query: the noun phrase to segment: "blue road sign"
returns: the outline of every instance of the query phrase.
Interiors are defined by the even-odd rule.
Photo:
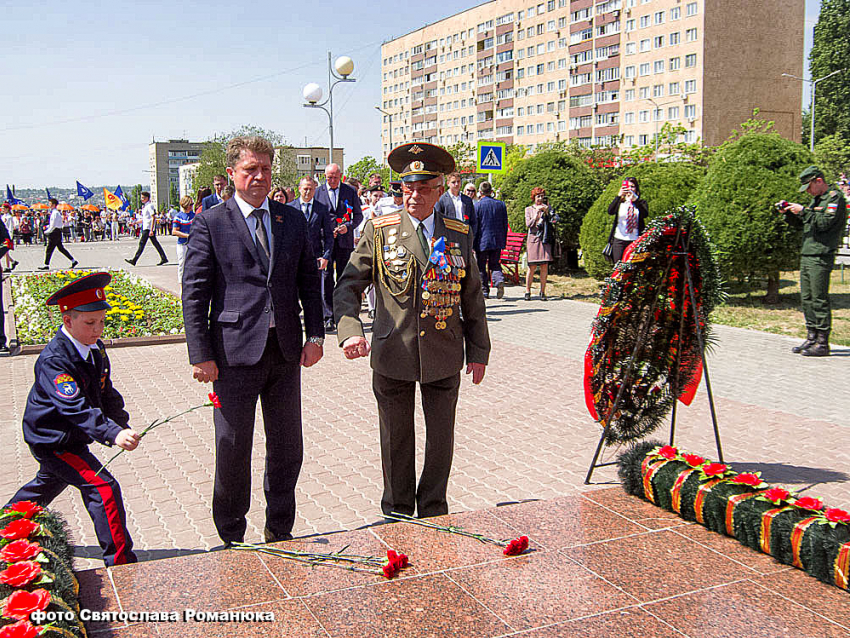
[[[478,171],[482,173],[501,173],[505,172],[504,164],[505,150],[505,143],[493,142],[479,141],[477,157]]]

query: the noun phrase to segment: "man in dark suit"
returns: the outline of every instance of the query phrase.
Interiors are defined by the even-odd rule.
[[[264,536],[267,542],[290,538],[295,516],[295,487],[302,461],[300,366],[310,367],[322,357],[323,336],[319,276],[303,214],[267,198],[271,185],[273,147],[266,139],[254,136],[233,138],[227,146],[227,170],[237,191],[232,199],[194,217],[184,267],[182,295],[189,358],[196,380],[212,383],[223,407],[214,411],[216,443],[216,470],[213,497],[213,520],[226,547],[244,538],[250,498],[251,451],[256,401],[260,397],[267,442],[264,487],[267,506]],[[304,345],[299,313],[303,309],[307,341]]]
[[[227,184],[227,177],[223,175],[215,175],[213,178],[213,186],[214,192],[210,195],[202,199],[202,212],[225,201],[222,194],[223,190]]]
[[[316,191],[317,183],[311,176],[304,176],[299,183],[299,189],[300,197],[287,204],[301,213],[307,222],[309,239],[313,252],[316,257],[319,271],[326,270],[331,257],[334,241],[333,231],[335,226],[327,206],[317,201],[314,196]]]
[[[461,192],[461,175],[457,172],[453,172],[447,178],[448,191],[444,193],[438,201],[434,210],[442,214],[444,217],[453,218],[468,224],[473,229],[475,225],[475,210],[473,200],[469,197]]]
[[[497,287],[497,297],[502,298],[504,294],[504,280],[500,260],[501,251],[505,248],[507,239],[508,227],[507,209],[504,203],[494,198],[491,183],[484,181],[480,186],[481,199],[473,205],[475,209],[474,244],[479,270],[481,274],[483,294],[485,299],[489,298],[490,283]]]
[[[359,226],[363,218],[359,196],[351,186],[341,182],[341,170],[338,164],[329,164],[325,170],[326,181],[317,189],[315,199],[329,208],[334,226],[334,243],[329,264],[324,274],[322,285],[323,309],[326,330],[334,330],[333,294],[335,278],[339,280],[354,248],[354,229]]]

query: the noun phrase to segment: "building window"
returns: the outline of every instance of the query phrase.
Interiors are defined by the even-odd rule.
[[[654,48],[663,48],[664,46],[664,37],[662,34],[661,36],[657,36],[654,38],[653,45]]]
[[[633,124],[634,122],[635,116],[634,112],[626,112],[624,115],[624,124]]]
[[[630,32],[635,30],[636,26],[636,22],[635,19],[628,19],[626,22],[626,32]]]
[[[674,107],[669,107],[668,110],[668,120],[678,120],[679,118],[679,110],[680,110],[678,106]]]
[[[648,38],[640,40],[640,52],[647,52],[650,50],[651,46],[651,40]]]
[[[632,55],[636,53],[637,51],[637,44],[633,42],[630,42],[626,44],[626,46],[625,51],[626,55]]]
[[[687,94],[696,92],[696,80],[686,80],[684,85],[685,93]]]
[[[685,33],[686,35],[686,42],[693,42],[697,40],[697,29],[695,28],[690,28],[692,29],[687,29]]]
[[[641,87],[639,90],[639,99],[643,100],[648,98],[649,96],[649,87]]]
[[[634,101],[635,97],[635,90],[633,89],[627,89],[624,94],[624,101]]]
[[[696,117],[696,105],[685,105],[684,110],[684,115],[686,119],[692,119]]]
[[[646,76],[650,74],[650,63],[646,62],[648,63],[644,63],[640,64],[639,69],[639,75],[642,76]]]
[[[697,14],[698,10],[698,6],[697,2],[691,2],[686,5],[686,16],[693,16]]]
[[[649,110],[641,110],[639,113],[639,122],[644,123],[649,122],[650,112]]]
[[[675,58],[670,58],[669,63],[669,69],[670,71],[674,71],[679,70],[681,62],[681,59],[678,57],[673,57]]]
[[[525,128],[523,125],[519,125],[516,129],[516,135],[518,136],[522,136],[524,133]]]
[[[670,9],[670,19],[672,20],[676,20],[680,19],[681,15],[681,11],[680,7],[675,7]]]
[[[650,26],[650,17],[651,16],[648,15],[640,17],[639,24],[640,22],[640,28],[646,28]]]
[[[674,46],[680,44],[680,32],[676,31],[677,32],[672,32],[669,37],[669,42],[670,46]]]
[[[657,84],[652,87],[653,89],[653,96],[654,98],[663,97],[664,95],[664,85],[662,84]]]
[[[658,60],[653,63],[653,72],[656,74],[664,73],[664,60]]]
[[[654,24],[659,25],[664,23],[665,19],[665,12],[663,11],[659,11],[654,13]]]
[[[685,67],[688,68],[695,67],[697,62],[697,56],[694,52],[694,54],[689,54],[685,56]]]
[[[669,95],[678,95],[680,92],[680,83],[678,82],[670,82],[669,84],[668,91]]]

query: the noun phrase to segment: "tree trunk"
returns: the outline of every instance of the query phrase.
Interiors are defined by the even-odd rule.
[[[767,292],[763,301],[764,305],[773,305],[778,304],[780,300],[779,295],[780,276],[778,270],[777,272],[773,272],[768,275],[767,284]]]

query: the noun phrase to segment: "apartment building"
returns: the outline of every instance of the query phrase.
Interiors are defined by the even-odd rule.
[[[151,199],[156,207],[169,204],[172,185],[176,192],[180,193],[180,175],[179,170],[181,166],[199,162],[204,143],[198,142],[193,142],[183,139],[173,139],[166,142],[159,142],[153,141],[149,146],[149,154],[151,189]]]
[[[782,72],[802,76],[804,7],[800,0],[552,0],[543,2],[492,0],[385,43],[382,48],[382,110],[382,148],[385,156],[393,145],[418,140],[445,145],[487,139],[535,146],[539,143],[574,139],[583,146],[611,146],[625,149],[650,143],[666,122],[685,127],[680,139],[714,145],[721,142],[757,108],[787,138],[799,141],[801,134],[801,83],[781,76]]]

